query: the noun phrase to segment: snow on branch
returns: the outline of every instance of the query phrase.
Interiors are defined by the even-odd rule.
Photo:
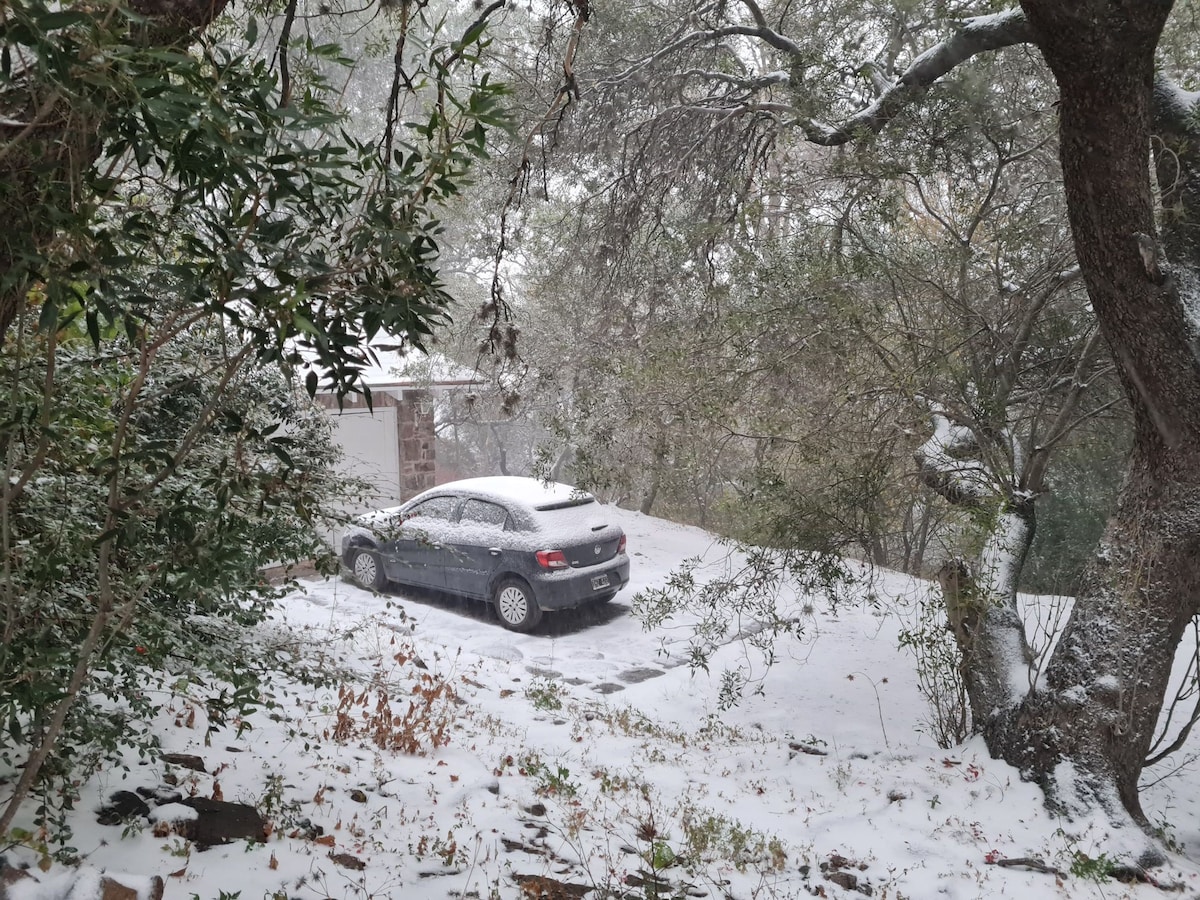
[[[978,442],[969,428],[955,423],[939,408],[932,409],[933,435],[913,454],[923,482],[952,503],[959,506],[978,507],[995,494],[988,471],[975,457],[978,451]]]
[[[926,88],[964,62],[979,54],[1032,41],[1032,31],[1022,11],[1017,7],[1000,13],[969,18],[962,21],[953,35],[923,53],[894,81],[889,81],[877,67],[866,66],[878,95],[874,102],[839,125],[831,125],[811,119],[797,122],[808,141],[827,146],[836,146],[852,141],[865,132],[878,133],[907,104],[919,98]],[[729,37],[745,37],[758,40],[796,60],[804,60],[804,51],[798,44],[769,25],[756,0],[740,0],[749,12],[754,24],[697,29],[686,32],[614,76],[597,82],[596,88],[601,89],[625,82],[663,59],[687,48],[701,44],[718,42]],[[760,88],[785,82],[790,78],[785,73],[774,72],[759,81],[746,79],[746,87]],[[789,107],[780,107],[777,111],[791,111]]]
[[[1031,685],[1033,657],[1021,618],[1016,607],[1018,581],[1032,540],[1032,521],[1025,515],[1012,509],[1000,513],[986,536],[980,555],[977,579],[981,603],[978,641],[980,650],[986,655],[992,682],[992,702],[1003,708],[1017,704]]]
[[[885,88],[874,102],[839,125],[833,126],[813,120],[800,124],[808,140],[826,146],[836,146],[850,142],[864,132],[877,133],[910,102],[920,97],[924,90],[962,63],[981,53],[1032,42],[1033,34],[1023,12],[1017,7],[1000,13],[965,19],[955,34],[918,56],[897,80]]]
[[[1154,113],[1159,125],[1167,124],[1177,127],[1193,127],[1193,118],[1200,103],[1200,92],[1187,91],[1160,72],[1155,79],[1153,99],[1154,103]]]

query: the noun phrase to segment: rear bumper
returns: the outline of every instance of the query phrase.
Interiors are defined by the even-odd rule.
[[[623,554],[608,563],[584,568],[559,570],[541,573],[529,579],[539,606],[545,610],[567,609],[585,605],[603,596],[609,596],[622,589],[629,581],[630,563],[627,555]],[[599,583],[600,578],[607,579],[607,584]]]

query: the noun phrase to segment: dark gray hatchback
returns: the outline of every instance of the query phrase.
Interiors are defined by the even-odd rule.
[[[424,587],[493,602],[504,626],[516,631],[530,631],[542,619],[542,612],[610,601],[629,580],[630,566],[623,529],[611,523],[609,511],[590,494],[565,485],[526,478],[504,476],[461,480],[429,490],[400,506],[360,516],[342,537],[341,551],[344,563],[360,586],[379,591],[391,583]]]

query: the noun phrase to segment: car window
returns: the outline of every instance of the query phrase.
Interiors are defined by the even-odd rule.
[[[494,503],[473,499],[468,499],[465,504],[460,516],[460,522],[464,523],[468,522],[487,525],[503,529],[508,518],[508,514],[506,509]]]
[[[450,497],[434,497],[415,506],[405,512],[405,521],[421,518],[430,519],[450,520],[456,503],[456,498]]]

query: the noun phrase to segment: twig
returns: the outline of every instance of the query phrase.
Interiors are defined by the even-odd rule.
[[[863,672],[856,672],[855,675],[860,675],[871,685],[876,697],[878,714],[882,732],[885,743],[885,747],[890,750],[890,743],[887,736],[882,709],[881,699],[876,682]]]
[[[1026,868],[1043,873],[1064,877],[1066,873],[1037,859],[1030,857],[1012,858],[988,860],[988,864],[1009,868],[1014,867]]]

